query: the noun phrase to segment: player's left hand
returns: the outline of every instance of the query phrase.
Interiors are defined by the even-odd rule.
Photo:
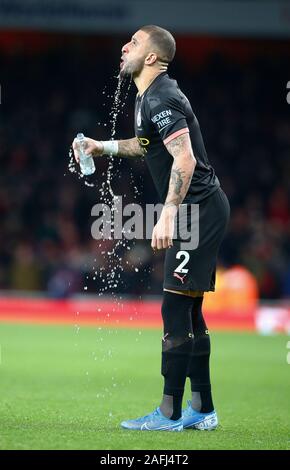
[[[161,214],[160,218],[154,228],[152,234],[152,239],[151,246],[154,250],[157,249],[164,249],[169,248],[173,246],[174,224],[175,214],[176,216],[176,210],[169,208],[164,207]]]

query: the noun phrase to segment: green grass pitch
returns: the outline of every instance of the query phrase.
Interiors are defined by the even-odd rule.
[[[0,324],[1,363],[0,372],[0,449],[78,449],[125,450],[142,449],[147,450],[242,449],[290,449],[290,406],[289,402],[290,378],[290,367],[287,363],[287,336],[263,337],[247,333],[212,333],[212,379],[215,404],[220,420],[220,426],[216,431],[202,432],[189,430],[181,433],[124,431],[119,426],[120,421],[150,412],[159,405],[162,388],[162,378],[160,374],[160,354],[161,332],[155,330],[115,329],[97,327],[49,326]],[[191,396],[188,383],[185,398]]]

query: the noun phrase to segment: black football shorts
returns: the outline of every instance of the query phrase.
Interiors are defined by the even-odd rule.
[[[164,282],[163,287],[166,289],[178,290],[205,291],[215,291],[215,285],[216,266],[218,251],[228,225],[230,213],[230,208],[228,199],[220,187],[214,193],[197,205],[191,206],[190,201],[186,201],[186,208],[185,217],[179,219],[176,237],[173,241],[173,246],[166,250],[164,269]]]

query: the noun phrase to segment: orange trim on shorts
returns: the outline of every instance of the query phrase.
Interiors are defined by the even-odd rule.
[[[170,141],[183,134],[188,133],[189,133],[189,129],[188,128],[184,128],[177,131],[170,135],[163,141],[165,145],[170,142]]]

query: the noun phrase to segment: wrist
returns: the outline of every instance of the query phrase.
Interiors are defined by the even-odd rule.
[[[108,141],[100,141],[103,147],[103,151],[102,154],[110,155],[113,156],[118,154],[118,141],[110,140]]]
[[[103,145],[101,141],[99,141],[91,139],[91,140],[94,145],[91,151],[90,150],[90,155],[94,157],[98,157],[102,155],[103,155]]]
[[[177,213],[179,208],[180,207],[173,203],[166,203],[166,201],[163,207],[162,214],[165,216],[171,217],[170,216],[174,218],[175,217]]]

